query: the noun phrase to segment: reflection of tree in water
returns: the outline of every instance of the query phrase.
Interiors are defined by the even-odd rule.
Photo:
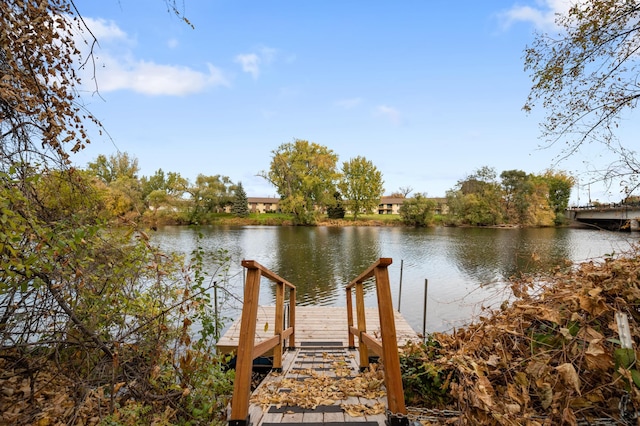
[[[378,258],[379,247],[377,233],[356,228],[308,227],[282,227],[277,234],[276,254],[273,269],[278,275],[297,286],[297,302],[303,305],[319,304],[330,305],[334,303],[337,297],[343,297],[342,288]]]
[[[508,277],[524,274],[549,271],[558,266],[567,266],[571,255],[569,243],[566,229],[548,228],[542,229],[518,229],[514,230],[514,235],[510,238],[512,241],[513,251],[517,255],[504,262],[507,266],[504,274]]]
[[[557,266],[565,265],[570,253],[567,239],[563,237],[565,230],[553,228],[539,229],[512,229],[470,228],[465,230],[449,247],[449,254],[456,263],[459,269],[473,280],[486,285],[524,274],[546,271],[550,270]]]

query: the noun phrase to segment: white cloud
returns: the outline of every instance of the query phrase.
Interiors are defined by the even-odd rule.
[[[127,89],[147,95],[167,95],[178,96],[201,92],[207,87],[224,85],[228,85],[221,71],[212,65],[208,63],[208,73],[193,70],[189,68],[170,65],[164,65],[143,61],[123,65],[111,60],[110,72],[98,74],[99,91],[104,92]]]
[[[256,52],[239,54],[235,56],[234,60],[241,65],[243,71],[252,75],[255,80],[260,76],[263,66],[271,64],[276,60],[279,53],[277,49],[265,46],[261,46],[256,49]],[[293,62],[296,56],[285,58],[286,63]]]
[[[94,76],[99,91],[103,93],[120,90],[128,90],[148,95],[158,95],[181,96],[201,92],[211,87],[228,86],[229,83],[221,70],[211,64],[206,64],[208,70],[202,71],[179,65],[157,63],[152,61],[136,58],[134,50],[135,42],[113,22],[85,17],[84,21],[98,40],[98,45],[94,47],[95,72],[90,62],[82,71],[83,82],[94,81]],[[79,34],[78,47],[89,46],[82,39],[86,40],[91,35],[85,34]],[[168,47],[176,46],[178,41],[169,40]],[[88,57],[88,50],[82,53],[82,57]]]
[[[346,98],[348,99],[343,99],[336,101],[336,105],[342,108],[346,109],[350,109],[354,108],[362,103],[362,99],[360,98]]]
[[[555,27],[556,14],[566,14],[570,7],[576,1],[564,0],[536,0],[535,6],[527,6],[515,5],[512,8],[501,14],[505,26],[508,27],[517,22],[528,22],[533,23],[536,28],[543,30],[548,30]]]
[[[386,118],[394,124],[400,124],[401,119],[399,111],[394,108],[384,105],[380,105],[375,109],[374,116],[381,116]]]
[[[100,42],[118,40],[126,41],[128,38],[125,32],[120,29],[114,21],[107,21],[101,18],[96,19],[85,17],[84,20],[93,35]]]
[[[261,58],[256,54],[252,53],[250,54],[240,54],[235,57],[235,62],[240,63],[243,71],[251,74],[254,79],[257,79],[260,73],[260,66]]]

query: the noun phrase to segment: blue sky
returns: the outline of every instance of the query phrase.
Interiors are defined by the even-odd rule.
[[[176,172],[193,181],[198,174],[223,175],[242,182],[249,196],[276,196],[276,189],[256,174],[269,168],[273,149],[297,138],[327,146],[339,156],[339,164],[359,155],[367,158],[382,172],[387,195],[401,187],[442,197],[456,182],[483,166],[494,167],[498,171],[518,169],[537,174],[551,167],[567,171],[586,181],[584,162],[598,158],[602,150],[594,146],[556,166],[554,162],[560,148],[540,149],[539,126],[543,111],[527,115],[521,110],[532,84],[523,67],[524,48],[533,41],[534,30],[553,30],[553,13],[567,9],[566,1],[540,0],[465,1],[425,0],[384,1],[376,0],[304,1],[184,0],[184,15],[195,25],[193,29],[168,12],[162,0],[76,0],[76,5],[97,38],[95,75],[100,95],[93,93],[93,72],[83,76],[85,106],[101,120],[110,137],[93,133],[91,146],[72,159],[81,168],[100,154],[110,155],[120,150],[138,158],[142,175],[151,175],[158,169]],[[592,199],[619,201],[617,186],[607,195],[593,185]],[[584,187],[579,193],[582,204],[588,196]]]

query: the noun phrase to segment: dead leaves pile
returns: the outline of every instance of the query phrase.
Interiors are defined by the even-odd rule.
[[[335,375],[325,374],[311,369],[301,370],[298,374],[309,377],[301,379],[280,377],[279,380],[264,382],[251,397],[251,403],[260,405],[265,411],[272,405],[279,408],[283,406],[297,406],[307,409],[315,409],[319,406],[339,404],[346,413],[355,417],[385,413],[386,406],[377,400],[365,403],[346,403],[353,398],[362,398],[366,400],[374,400],[385,396],[383,371],[372,364],[372,368],[353,377],[348,377],[352,370],[343,359],[338,358],[332,362],[331,370]]]
[[[640,368],[637,347],[640,341],[640,258],[636,255],[623,258],[608,259],[602,263],[586,263],[571,271],[558,272],[541,283],[540,278],[530,278],[511,283],[516,299],[512,304],[490,314],[476,323],[451,334],[435,334],[431,336],[438,346],[436,359],[425,360],[453,372],[450,392],[457,402],[457,407],[449,407],[463,412],[461,421],[470,424],[531,425],[570,424],[604,418],[623,422],[640,408]],[[628,317],[635,351],[621,349],[615,312],[625,313]],[[408,347],[411,352],[419,349]]]
[[[31,370],[19,368],[8,358],[0,358],[0,425],[21,425],[25,424],[41,426],[72,424],[77,425],[94,425],[100,422],[100,412],[106,413],[108,400],[104,395],[101,388],[91,391],[86,395],[78,395],[78,386],[68,378],[60,374],[51,373],[56,369],[46,367],[35,373]]]

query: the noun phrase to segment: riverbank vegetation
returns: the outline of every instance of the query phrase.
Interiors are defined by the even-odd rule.
[[[283,196],[278,204],[278,211],[263,213],[249,211],[247,195],[241,182],[235,183],[228,177],[217,175],[210,176],[198,175],[194,183],[173,172],[156,171],[151,177],[139,176],[138,160],[125,152],[109,156],[100,155],[83,170],[74,169],[73,173],[89,187],[96,200],[96,208],[102,209],[101,217],[114,223],[134,222],[151,228],[164,225],[208,225],[215,224],[238,225],[390,225],[425,226],[439,225],[454,226],[550,226],[566,224],[564,212],[568,205],[573,179],[564,172],[545,171],[541,176],[517,170],[504,171],[498,176],[493,168],[483,167],[462,179],[446,194],[446,198],[436,200],[418,192],[409,198],[408,192],[393,194],[402,203],[397,214],[375,214],[380,200],[380,187],[366,197],[356,192],[363,184],[356,185],[353,176],[368,173],[370,167],[378,182],[382,177],[372,164],[360,157],[344,165],[349,173],[351,184],[341,180],[340,186],[350,198],[345,200],[334,184],[327,185],[327,177],[317,176],[309,189]],[[304,204],[293,206],[298,198],[307,200]],[[333,196],[310,195],[312,190]],[[309,144],[304,141],[298,141],[296,146]],[[281,172],[273,172],[273,176],[280,176]],[[327,186],[320,191],[319,184]],[[327,149],[315,147],[321,151]]]

